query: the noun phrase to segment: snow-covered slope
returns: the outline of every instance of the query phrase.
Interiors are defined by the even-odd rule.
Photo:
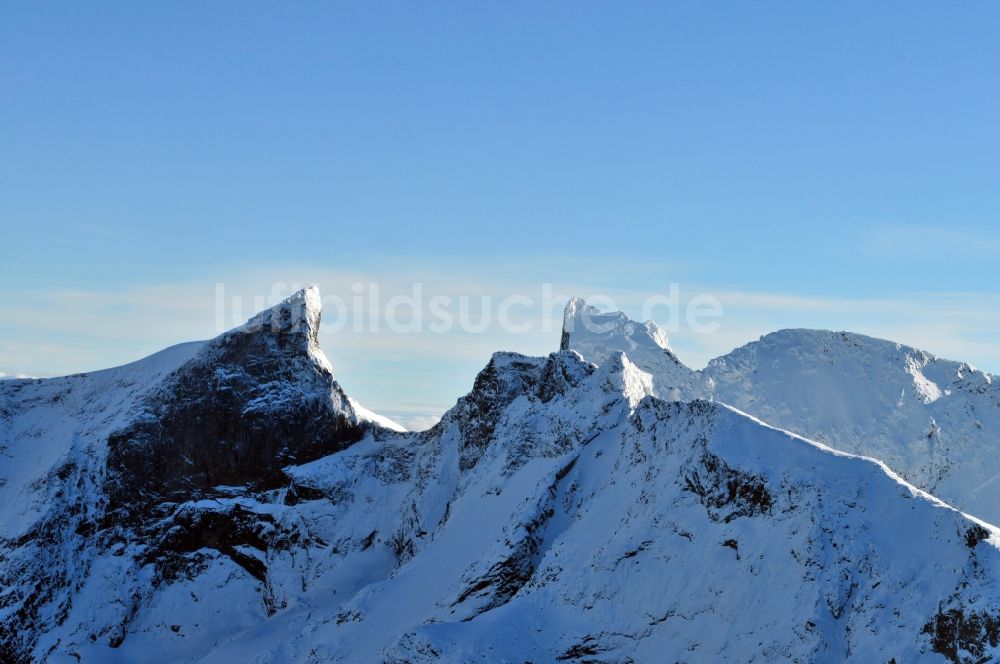
[[[5,427],[20,432],[0,469],[32,497],[0,537],[0,659],[13,661],[196,662],[853,661],[857,662],[976,661],[995,656],[1000,645],[1000,533],[907,484],[878,462],[841,453],[774,428],[716,401],[663,401],[655,376],[625,353],[611,347],[597,367],[570,347],[543,358],[497,352],[456,406],[429,431],[403,434],[363,420],[337,384],[316,342],[318,295],[307,291],[202,348],[140,389],[105,387],[114,418],[73,410],[64,424],[32,413],[22,396],[3,393]],[[31,437],[57,436],[49,470],[36,472]]]
[[[362,405],[356,400],[349,397],[349,402],[353,408],[356,414],[361,420],[373,423],[390,430],[398,432],[406,432],[405,427],[393,420],[370,410]]]
[[[783,330],[766,336],[713,361],[701,372],[686,368],[671,355],[669,361],[640,363],[652,374],[655,393],[688,400],[702,397],[728,403],[769,423],[845,451],[881,459],[909,481],[968,512],[1000,524],[1000,381],[963,363],[938,359],[929,353],[899,344],[852,333],[811,330]],[[651,343],[645,326],[628,320],[622,313],[602,314],[578,300],[567,305],[567,320],[577,317],[580,309],[589,309],[598,323],[611,319],[617,322],[594,343],[593,336],[563,330],[563,346],[580,352],[586,360],[600,364],[606,356],[605,348],[615,348],[646,359]]]
[[[102,437],[125,422],[132,415],[130,407],[155,388],[168,375],[197,354],[204,343],[192,342],[171,347],[142,360],[113,369],[50,379],[10,379],[0,383],[0,462],[0,503],[5,507],[0,513],[0,537],[17,535],[38,516],[49,500],[45,475],[73,452],[78,440]]]
[[[803,330],[786,330],[768,335],[711,362],[704,373],[713,380],[715,397],[783,428],[789,429],[840,449],[882,459],[910,481],[970,513],[1000,524],[1000,411],[1000,381],[965,364],[936,358],[929,353],[896,343],[850,333]]]

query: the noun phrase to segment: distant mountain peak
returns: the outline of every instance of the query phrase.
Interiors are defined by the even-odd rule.
[[[618,352],[630,353],[632,361],[641,360],[641,354],[663,355],[662,350],[673,356],[666,332],[651,320],[641,323],[632,320],[621,311],[605,312],[589,304],[581,298],[572,298],[565,307],[561,344],[561,350],[573,349],[581,353],[585,358],[599,365]]]
[[[561,344],[561,349],[577,351],[586,361],[601,366],[609,362],[618,362],[619,355],[624,354],[630,364],[640,371],[652,376],[652,394],[667,400],[677,400],[683,395],[688,398],[704,394],[698,374],[681,363],[671,350],[666,333],[654,321],[636,322],[620,311],[604,312],[579,298],[572,298],[565,308]]]

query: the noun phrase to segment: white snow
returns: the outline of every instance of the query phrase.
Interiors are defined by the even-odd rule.
[[[117,428],[137,415],[136,404],[159,385],[163,379],[198,353],[204,342],[192,342],[173,346],[141,360],[111,369],[59,378],[12,380],[0,382],[0,501],[5,507],[0,513],[0,537],[15,537],[35,521],[48,507],[51,488],[47,476],[57,467],[69,462],[89,464],[94,450],[94,441],[104,439]]]
[[[349,402],[353,408],[358,417],[365,421],[372,422],[393,431],[402,432],[406,431],[405,427],[389,418],[378,414],[366,408],[353,398],[349,397]]]

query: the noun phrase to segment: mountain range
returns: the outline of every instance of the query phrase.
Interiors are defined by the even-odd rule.
[[[124,367],[60,378],[0,380],[0,661],[21,662],[984,662],[995,658],[1000,644],[1000,531],[989,523],[1000,523],[1000,389],[994,376],[899,344],[849,333],[803,330],[777,331],[693,371],[677,360],[662,329],[573,300],[567,306],[559,350],[543,358],[496,352],[463,398],[430,430],[408,433],[346,395],[318,343],[320,296],[312,287],[209,342],[179,345]]]

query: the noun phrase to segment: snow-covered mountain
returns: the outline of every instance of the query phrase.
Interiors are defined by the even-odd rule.
[[[752,372],[737,362],[711,376],[653,375],[657,362],[680,366],[652,327],[630,328],[654,342],[620,348],[620,338],[564,335],[563,349],[544,358],[497,352],[464,398],[429,432],[397,432],[361,415],[338,384],[316,341],[320,316],[318,292],[309,289],[213,341],[110,371],[60,379],[0,382],[4,514],[0,542],[0,660],[16,662],[449,662],[986,661],[1000,648],[1000,530],[968,517],[902,480],[880,462],[846,454],[782,431],[721,403],[688,397],[685,392]],[[596,364],[584,358],[598,343],[605,351]]]
[[[652,321],[640,323],[631,320],[622,312],[602,312],[579,298],[573,298],[566,306],[560,346],[562,350],[572,349],[578,352],[589,362],[600,365],[610,358],[620,353],[626,354],[630,360],[654,379],[654,394],[662,399],[675,400],[700,397],[703,391],[700,377],[679,361],[670,348],[666,333]]]
[[[712,361],[704,370],[695,371],[683,366],[672,354],[657,355],[649,349],[667,347],[665,336],[618,313],[605,314],[577,299],[567,306],[562,347],[574,349],[589,361],[600,364],[611,347],[644,359],[635,361],[651,374],[655,393],[664,398],[685,399],[705,398],[724,402],[779,427],[842,450],[881,459],[910,482],[960,508],[993,523],[1000,523],[1000,380],[963,363],[939,359],[929,353],[892,342],[851,333],[810,330],[781,330]]]

